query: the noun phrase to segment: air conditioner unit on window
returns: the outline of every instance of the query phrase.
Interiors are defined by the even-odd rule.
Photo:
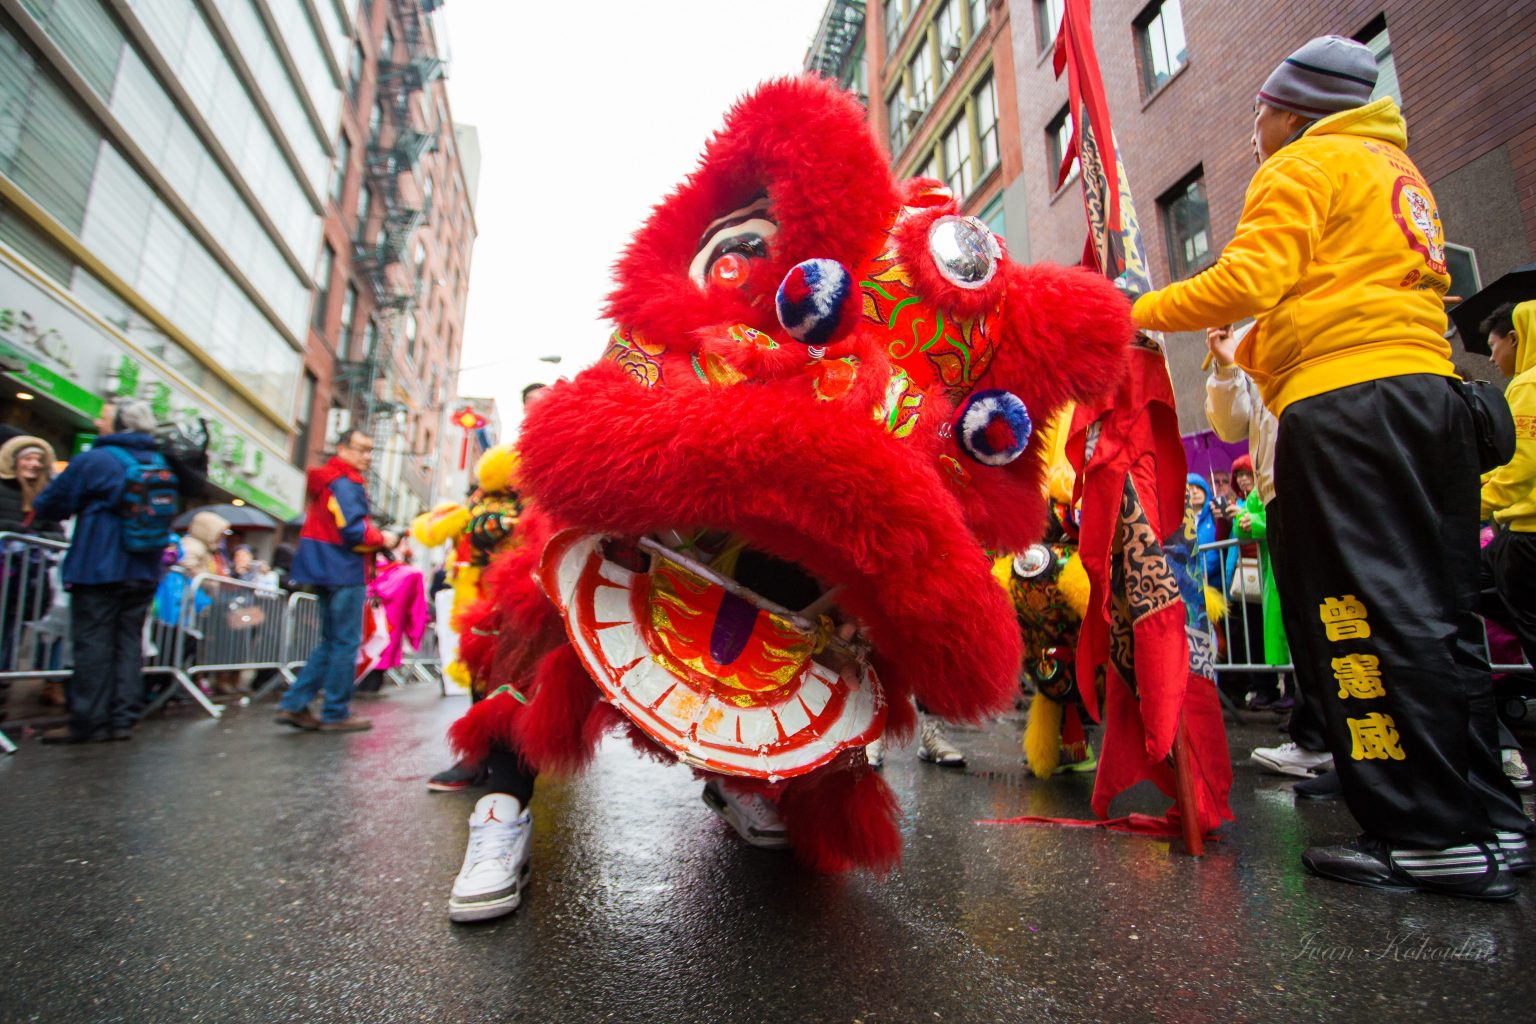
[[[957,63],[962,53],[962,48],[958,39],[951,39],[945,41],[941,46],[941,54],[944,60],[951,64]]]
[[[909,128],[915,127],[922,118],[925,112],[925,108],[920,106],[916,106],[907,110],[904,116],[904,122]]]

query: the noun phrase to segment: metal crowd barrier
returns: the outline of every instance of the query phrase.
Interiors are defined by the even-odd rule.
[[[247,670],[279,672],[284,662],[286,635],[286,596],[281,591],[245,581],[204,573],[193,576],[183,589],[178,609],[155,608],[155,626],[168,631],[167,645],[172,658],[172,671],[184,690],[212,717],[221,716],[223,708],[209,699],[198,678],[210,675],[236,676]],[[152,700],[145,714],[163,705],[174,692],[169,687]]]
[[[291,685],[321,636],[318,598],[303,592],[287,593],[243,581],[205,573],[190,576],[180,567],[170,568],[145,619],[145,677],[168,676],[168,682],[150,697],[143,713],[155,712],[180,691],[217,719],[225,709],[211,700],[200,684],[201,678],[252,671],[270,673],[270,678],[240,702],[246,706],[285,685]],[[68,609],[58,569],[68,544],[14,533],[0,532],[0,681],[67,679],[72,675]],[[408,655],[387,676],[398,687],[410,679],[440,683],[441,663],[435,648],[435,634],[429,630],[421,650]],[[15,752],[15,744],[0,730],[0,753]]]
[[[1251,593],[1240,571],[1228,572],[1229,553],[1247,542],[1229,539],[1197,547],[1197,558],[1209,552],[1219,554],[1223,568],[1219,587],[1226,596],[1228,609],[1220,623],[1211,623],[1210,630],[1212,639],[1218,654],[1214,666],[1218,671],[1239,672],[1292,672],[1295,668],[1290,662],[1272,666],[1265,661],[1262,625],[1256,633],[1249,630],[1244,606],[1251,601],[1263,610],[1266,597],[1262,592],[1262,578],[1259,593]],[[1484,652],[1494,673],[1534,672],[1533,667],[1523,656],[1517,663],[1494,663],[1485,623],[1483,630]]]
[[[283,619],[282,643],[275,673],[267,682],[241,701],[242,706],[246,706],[267,696],[280,687],[291,686],[297,678],[297,671],[306,663],[309,654],[319,642],[321,634],[321,624],[318,599],[311,593],[293,592],[286,595]]]

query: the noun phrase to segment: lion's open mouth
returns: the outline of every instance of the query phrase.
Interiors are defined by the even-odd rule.
[[[689,762],[719,772],[776,780],[804,773],[828,762],[843,749],[869,742],[883,731],[886,705],[856,622],[836,608],[836,590],[826,590],[807,569],[758,551],[724,534],[666,532],[633,540],[567,531],[550,540],[539,569],[540,583],[562,612],[576,650],[607,698],[656,740]]]

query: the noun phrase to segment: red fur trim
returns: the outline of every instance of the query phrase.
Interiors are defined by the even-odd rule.
[[[482,597],[461,610],[456,621],[459,637],[458,658],[466,665],[479,690],[489,678],[491,665],[497,646],[496,624],[497,611],[493,603]]]
[[[459,761],[475,764],[483,762],[493,746],[512,746],[512,724],[521,705],[512,694],[505,693],[473,703],[469,710],[451,725],[448,732],[449,746]]]
[[[1021,642],[1008,597],[990,576],[990,564],[922,446],[898,443],[873,419],[838,402],[807,402],[793,381],[723,389],[639,388],[611,363],[586,370],[529,408],[520,445],[523,478],[545,509],[570,524],[597,531],[636,535],[671,528],[706,526],[733,531],[769,554],[803,565],[825,584],[842,585],[841,605],[864,621],[882,654],[881,673],[895,693],[913,693],[940,717],[977,721],[1012,706]]]
[[[530,702],[513,721],[516,748],[530,765],[540,771],[560,774],[576,772],[586,767],[595,752],[601,733],[589,734],[586,723],[599,694],[573,648],[566,643],[540,659],[535,675],[534,691]]]
[[[607,302],[606,315],[616,323],[640,330],[659,341],[681,341],[702,325],[742,322],[772,333],[777,326],[773,300],[776,288],[791,267],[808,258],[831,258],[856,267],[894,213],[898,202],[887,164],[857,99],[827,79],[807,76],[766,82],[727,114],[722,130],[707,144],[698,169],[658,206],[627,247],[615,270],[616,287]],[[711,221],[766,192],[779,233],[769,242],[770,257],[753,268],[751,284],[740,289],[697,287],[685,273]]]
[[[1024,267],[1006,262],[997,275],[1007,294],[1002,309],[994,321],[996,340],[994,356],[979,386],[1010,391],[1023,400],[1038,431],[1023,455],[1005,467],[987,467],[965,457],[951,438],[945,449],[970,472],[970,484],[957,489],[969,524],[982,544],[992,550],[1017,551],[1040,539],[1048,509],[1042,492],[1048,452],[1043,449],[1039,430],[1069,402],[1096,402],[1115,389],[1124,373],[1129,342],[1134,337],[1127,300],[1105,278],[1082,269],[1043,264]]]
[[[900,813],[894,794],[881,777],[866,765],[854,767],[828,767],[786,783],[778,806],[797,859],[814,870],[831,873],[863,868],[882,875],[899,865],[902,843],[899,827]]]
[[[965,288],[955,284],[941,274],[930,254],[928,235],[935,221],[944,216],[959,215],[958,205],[951,202],[908,217],[895,226],[891,236],[906,268],[912,276],[914,291],[923,297],[927,304],[945,310],[947,317],[968,319],[993,310],[1002,299],[1007,283],[1001,271],[987,284],[979,288]]]

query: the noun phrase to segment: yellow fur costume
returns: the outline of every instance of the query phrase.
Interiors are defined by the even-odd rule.
[[[454,592],[451,623],[456,630],[463,610],[480,597],[480,576],[493,555],[514,545],[514,527],[523,506],[517,490],[518,454],[513,446],[505,443],[486,450],[475,464],[477,487],[467,504],[444,502],[413,520],[410,534],[426,547],[435,548],[451,542],[455,545],[448,560],[446,576]],[[461,685],[469,686],[469,674],[465,665],[457,660],[445,667],[444,672]]]

